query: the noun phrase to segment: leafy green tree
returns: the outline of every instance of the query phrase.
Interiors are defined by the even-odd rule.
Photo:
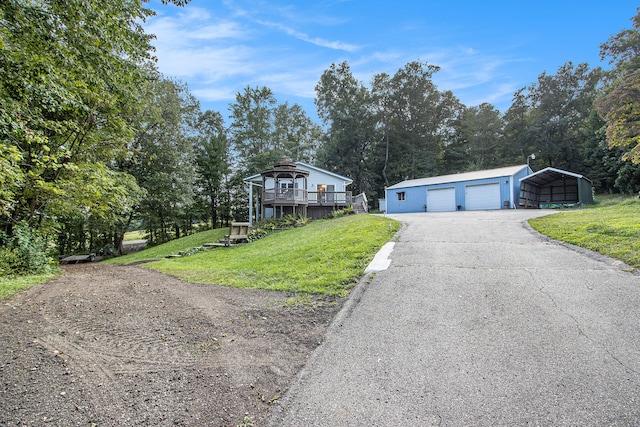
[[[0,143],[0,218],[6,215],[10,209],[11,205],[15,202],[15,194],[23,178],[23,172],[19,165],[21,155],[16,146],[10,146]]]
[[[329,69],[324,71],[316,87],[316,96],[315,103],[318,109],[318,113],[324,124],[328,127],[324,141],[318,151],[318,161],[321,166],[327,169],[347,176],[354,180],[352,189],[356,193],[375,189],[375,171],[371,168],[372,152],[372,147],[375,137],[375,116],[372,106],[372,99],[370,91],[352,75],[349,65],[345,62],[337,65],[333,63]]]
[[[220,113],[208,110],[201,114],[198,120],[197,130],[198,134],[194,139],[194,148],[197,177],[196,178],[196,193],[203,206],[206,206],[205,210],[207,214],[205,217],[210,220],[213,228],[217,228],[219,220],[219,207],[223,190],[224,179],[230,173],[229,162],[228,143],[223,119]]]
[[[192,138],[200,110],[199,103],[192,95],[185,84],[165,78],[147,82],[145,86],[146,98],[140,115],[135,118],[139,130],[129,145],[129,157],[120,163],[120,169],[134,176],[145,194],[140,202],[137,212],[150,236],[151,243],[160,243],[179,236],[191,227],[193,196],[193,185],[195,178],[193,144]]]
[[[587,63],[575,66],[569,62],[559,68],[555,75],[550,75],[545,72],[540,74],[536,83],[518,92],[514,103],[505,116],[507,121],[505,129],[507,137],[512,141],[505,141],[522,150],[522,155],[527,156],[532,153],[536,155],[535,165],[556,167],[569,170],[582,170],[584,165],[581,153],[584,137],[582,132],[594,109],[593,104],[602,76],[601,68],[590,69]]]
[[[128,138],[133,134],[128,118],[137,105],[137,89],[149,74],[140,66],[151,61],[150,35],[144,33],[140,23],[152,13],[137,2],[110,0],[87,2],[78,0],[62,1],[33,1],[5,0],[0,14],[0,143],[20,158],[20,178],[2,212],[2,228],[11,235],[14,224],[24,221],[32,227],[43,227],[67,212],[54,210],[61,207],[81,207],[87,193],[92,191],[82,178],[96,166],[108,162],[124,152]],[[102,198],[93,202],[107,205],[108,199]]]
[[[57,245],[60,254],[96,252],[108,245],[113,245],[114,249],[122,250],[122,241],[141,200],[145,194],[144,190],[139,187],[134,177],[126,173],[119,172],[103,165],[94,165],[93,169],[85,173],[84,179],[88,184],[89,192],[85,193],[81,209],[74,206],[75,201],[68,201],[69,205],[56,210],[66,213],[58,218],[57,233]],[[103,199],[107,199],[107,203],[97,203]]]
[[[508,165],[510,161],[500,157],[500,149],[503,139],[504,123],[499,111],[490,104],[484,103],[476,107],[471,107],[464,109],[459,123],[460,129],[458,137],[459,145],[457,149],[460,157],[459,168],[449,172],[459,172],[485,169]]]
[[[375,74],[372,80],[372,106],[375,112],[375,119],[377,123],[376,130],[378,135],[377,142],[377,162],[376,169],[380,169],[383,181],[382,184],[386,187],[390,185],[389,177],[390,169],[391,122],[393,118],[395,111],[394,107],[392,103],[393,89],[390,76],[386,73]],[[378,196],[384,197],[382,189],[378,189]]]
[[[439,71],[439,67],[417,61],[407,63],[392,76],[381,74],[374,76],[372,84],[373,104],[377,111],[377,128],[379,132],[378,147],[384,147],[383,177],[386,185],[389,181],[396,182],[408,178],[415,178],[436,175],[442,171],[444,163],[445,146],[450,143],[455,133],[455,124],[463,105],[449,92],[440,92],[432,80],[433,74]]]
[[[309,162],[314,162],[316,151],[323,134],[322,129],[309,118],[300,105],[296,104],[289,106],[286,102],[275,107],[273,111],[273,126],[274,132],[272,137],[274,141],[274,150],[277,154],[281,153],[297,160]]]
[[[499,150],[500,156],[509,164],[521,164],[527,162],[528,155],[535,154],[536,150],[534,142],[536,139],[532,132],[531,119],[530,114],[531,106],[528,100],[527,95],[526,88],[521,88],[514,94],[512,104],[503,116],[504,126],[503,140]]]
[[[620,147],[625,150],[624,159],[640,164],[640,102],[640,60],[638,56],[640,49],[640,13],[632,19],[633,29],[624,30],[612,37],[608,41],[601,45],[601,59],[609,58],[609,62],[616,67],[610,74],[610,83],[596,103],[598,110],[607,123],[607,140],[610,147]]]
[[[444,142],[439,136],[440,127],[444,119],[449,116],[448,111],[443,111],[441,104],[441,94],[432,80],[433,73],[440,71],[438,67],[414,61],[407,64],[394,75],[392,79],[393,95],[392,100],[395,112],[391,125],[391,129],[395,136],[396,143],[391,146],[397,148],[391,152],[395,154],[395,172],[399,179],[403,173],[405,178],[415,178],[438,175],[440,166],[439,162],[443,153]]]
[[[548,75],[544,72],[539,76],[537,85],[530,86],[529,97],[534,108],[532,112],[534,125],[537,129],[539,135],[538,146],[541,156],[546,162],[548,166],[554,166],[571,170],[581,170],[581,164],[578,151],[581,140],[578,131],[590,115],[598,86],[601,80],[602,73],[599,68],[591,70],[587,64],[580,64],[575,67],[570,62],[560,67],[556,75]]]
[[[236,93],[236,102],[230,105],[232,122],[229,129],[231,142],[236,155],[238,165],[243,173],[250,173],[260,171],[272,167],[282,153],[277,153],[275,142],[273,137],[274,129],[272,114],[277,102],[271,90],[267,87],[253,88],[247,86],[242,93]]]
[[[230,105],[232,122],[229,127],[230,142],[234,152],[239,174],[244,175],[254,173],[271,168],[274,164],[284,156],[291,157],[300,160],[312,161],[315,155],[315,150],[322,133],[320,127],[314,124],[298,104],[288,105],[288,103],[279,104],[271,90],[266,87],[257,88],[246,87],[243,92],[236,94],[236,102]]]

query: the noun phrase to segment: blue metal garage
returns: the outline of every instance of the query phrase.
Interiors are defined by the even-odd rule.
[[[388,213],[423,212],[435,212],[465,210],[482,210],[515,208],[520,194],[520,180],[533,172],[526,164],[495,169],[417,179],[407,180],[386,188],[386,208]]]

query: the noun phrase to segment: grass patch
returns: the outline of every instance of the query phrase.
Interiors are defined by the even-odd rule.
[[[124,236],[124,241],[145,240],[146,240],[147,236],[147,235],[146,231],[142,230],[138,230],[134,231],[126,232]]]
[[[0,300],[6,299],[14,295],[21,290],[40,284],[59,274],[59,272],[54,272],[52,273],[42,274],[11,277],[0,277]]]
[[[305,307],[313,305],[313,301],[311,295],[307,293],[303,293],[301,294],[297,294],[294,296],[286,299],[284,303],[284,307]]]
[[[228,248],[220,248],[186,257],[166,260],[145,264],[149,267],[191,282],[218,284],[234,287],[268,289],[281,291],[323,294],[335,296],[346,296],[381,246],[388,241],[399,228],[401,224],[391,219],[367,215],[350,215],[338,219],[315,221],[306,226],[280,231],[252,243]]]
[[[104,261],[105,263],[124,264],[143,261],[160,258],[183,251],[201,246],[205,243],[216,243],[228,233],[229,228],[219,228],[221,229],[208,230],[173,240],[163,244],[146,249],[142,251],[114,258]]]
[[[592,250],[625,262],[636,269],[640,269],[640,200],[636,198],[617,196],[599,196],[596,204],[584,209],[559,212],[559,213],[529,220],[530,225],[539,232],[557,240],[569,243]]]

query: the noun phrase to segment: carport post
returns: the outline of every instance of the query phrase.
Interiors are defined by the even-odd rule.
[[[583,186],[582,179],[578,178],[577,177],[578,195],[578,200],[579,204],[583,205],[584,204],[583,199],[583,192],[582,194]]]

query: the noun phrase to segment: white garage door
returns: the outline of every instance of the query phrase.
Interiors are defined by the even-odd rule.
[[[492,184],[474,185],[465,187],[465,210],[481,210],[500,209],[501,205],[500,184],[498,183],[490,183]]]
[[[455,190],[454,186],[449,188],[433,189],[427,189],[427,212],[439,212],[456,211]]]

